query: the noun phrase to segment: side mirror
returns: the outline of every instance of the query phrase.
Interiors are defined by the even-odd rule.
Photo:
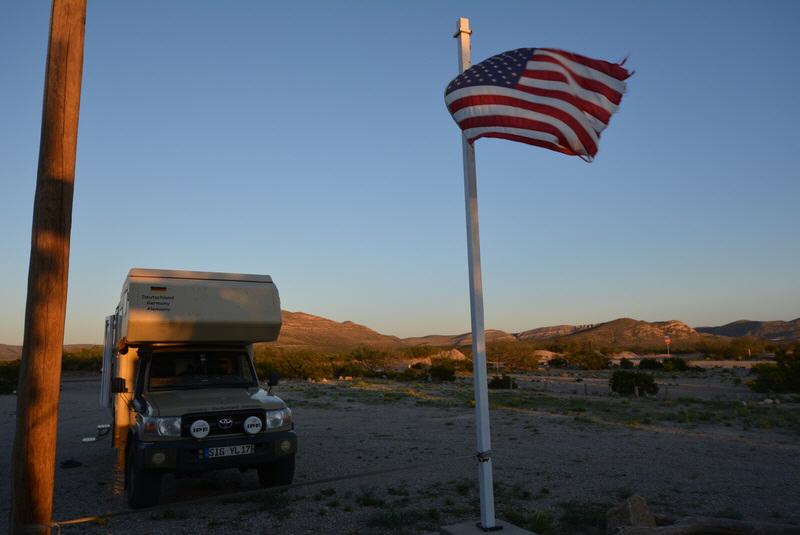
[[[146,408],[145,404],[141,399],[137,398],[135,398],[132,402],[132,406],[134,410],[135,411],[139,413],[144,413],[146,412]]]
[[[269,387],[277,386],[279,382],[279,375],[274,372],[270,374],[270,375],[267,383]]]
[[[127,393],[126,383],[125,385],[125,379],[121,377],[116,377],[112,379],[111,388],[111,393]]]

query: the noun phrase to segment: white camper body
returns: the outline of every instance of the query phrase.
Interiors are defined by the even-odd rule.
[[[119,319],[115,342],[133,346],[151,343],[199,342],[212,343],[248,343],[272,341],[277,339],[281,324],[280,302],[277,290],[269,276],[258,275],[139,269],[131,269],[123,286],[120,302],[116,312]]]
[[[132,392],[138,347],[168,344],[229,344],[246,345],[277,340],[281,326],[281,311],[278,291],[270,276],[262,275],[132,268],[125,280],[115,314],[106,318],[100,404],[111,409],[114,403],[111,388],[112,378],[119,377],[125,380],[127,392]]]

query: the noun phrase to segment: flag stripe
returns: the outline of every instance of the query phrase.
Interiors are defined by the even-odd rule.
[[[547,52],[559,55],[574,62],[579,63],[617,79],[623,81],[630,77],[631,73],[621,65],[608,62],[601,60],[597,60],[580,55],[557,49],[545,48],[537,48],[536,52]]]
[[[541,49],[537,49],[532,58],[533,61],[547,61],[556,62],[561,65],[575,75],[595,80],[602,83],[618,93],[624,94],[626,86],[625,82],[596,69],[571,60],[560,54]]]
[[[451,113],[460,109],[451,107],[456,102],[467,97],[484,95],[489,96],[502,96],[511,98],[522,102],[542,105],[557,108],[571,115],[583,125],[585,129],[594,131],[597,135],[606,127],[605,123],[576,106],[573,99],[568,94],[564,93],[557,98],[521,92],[519,88],[515,89],[495,86],[475,86],[456,90],[446,96],[445,101]]]
[[[465,130],[464,133],[469,141],[471,143],[480,138],[500,138],[525,143],[542,147],[569,155],[576,155],[574,152],[567,148],[560,146],[556,138],[542,132],[511,128],[475,128],[473,129]]]
[[[518,85],[516,90],[532,95],[548,98],[559,99],[572,104],[594,119],[602,123],[604,128],[608,123],[612,114],[604,108],[593,103],[582,99],[566,91],[541,87]],[[598,133],[603,130],[595,129]]]
[[[617,107],[611,103],[604,97],[565,82],[542,79],[530,78],[526,76],[519,79],[518,85],[540,89],[548,89],[562,92],[573,95],[580,101],[592,105],[587,107],[581,104],[581,107],[587,111],[592,110],[602,110],[602,114],[609,118],[615,112]],[[603,119],[593,112],[592,114],[602,120]],[[520,87],[517,88],[525,90]]]
[[[568,148],[574,152],[580,154],[586,153],[583,147],[574,147],[569,141],[564,133],[556,126],[546,121],[535,120],[509,116],[497,115],[469,117],[457,122],[463,130],[480,127],[507,127],[519,129],[544,132],[552,135],[558,140],[558,144],[563,147]]]
[[[576,84],[584,89],[598,93],[604,96],[613,104],[619,104],[622,94],[622,92],[606,84],[599,80],[588,78],[578,75],[562,64],[556,59],[552,57],[543,55],[534,55],[526,66],[526,70],[541,71],[545,70],[550,71],[559,72],[565,75],[566,79],[569,83]]]
[[[616,106],[621,99],[621,95],[601,83],[592,83],[589,81],[581,81],[569,74],[564,68],[557,64],[530,61],[527,65],[527,69],[522,74],[523,78],[561,82],[570,85],[573,91],[579,90],[588,95],[593,95],[593,100],[601,99],[605,100],[611,106]]]
[[[596,152],[598,139],[595,132],[587,125],[581,124],[580,119],[561,109],[554,107],[530,102],[506,96],[486,95],[477,95],[460,99],[452,103],[448,108],[458,123],[466,116],[495,115],[505,115],[539,120],[543,115],[556,119],[559,123],[552,123],[565,133],[566,137],[570,139],[570,134],[565,129],[571,130],[587,153]]]

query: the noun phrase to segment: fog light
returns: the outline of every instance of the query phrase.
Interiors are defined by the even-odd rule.
[[[249,434],[255,434],[261,431],[263,425],[261,419],[256,416],[250,416],[244,421],[243,426],[244,430]]]
[[[153,464],[158,465],[163,464],[166,459],[166,455],[162,452],[157,452],[153,454],[151,459]]]
[[[293,446],[291,441],[287,440],[283,440],[282,442],[281,440],[280,446],[281,450],[285,453],[289,453],[292,450]]]

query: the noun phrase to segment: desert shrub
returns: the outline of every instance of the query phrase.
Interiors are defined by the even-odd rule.
[[[556,523],[551,512],[546,510],[536,511],[529,511],[514,507],[508,507],[504,512],[505,519],[519,527],[530,530],[541,535],[548,535],[556,531]]]
[[[767,393],[768,392],[784,393],[791,392],[800,392],[800,358],[794,357],[783,356],[776,359],[776,364],[762,364],[754,365],[751,369],[751,373],[756,375],[756,379],[749,384],[750,388],[757,392]]]
[[[534,370],[538,368],[538,358],[535,354],[536,346],[522,342],[492,342],[487,344],[487,359],[496,362],[502,362],[506,367],[521,370]]]
[[[361,346],[349,352],[346,359],[351,362],[360,364],[366,371],[367,375],[371,374],[382,373],[390,365],[392,358],[392,354],[386,351],[364,346]]]
[[[14,360],[12,361],[6,361],[0,362],[0,394],[11,394],[17,387],[18,376],[19,374],[20,360]]]
[[[613,373],[610,379],[610,385],[612,392],[627,396],[635,394],[637,386],[640,395],[657,394],[658,390],[658,385],[656,384],[652,375],[642,372],[617,370]]]
[[[514,389],[518,388],[518,385],[514,378],[505,374],[500,375],[502,376],[492,376],[488,383],[488,388],[493,389]]]
[[[454,381],[456,368],[454,363],[451,361],[442,359],[440,360],[434,360],[428,371],[431,378],[436,381]]]
[[[472,373],[473,369],[473,364],[471,359],[462,360],[454,361],[453,362],[457,371],[461,371],[469,373]]]
[[[442,348],[432,346],[425,344],[416,346],[405,349],[404,352],[408,357],[419,358],[428,357],[438,353],[442,352]]]
[[[605,503],[585,502],[576,502],[572,501],[560,504],[563,512],[560,518],[560,523],[567,533],[586,532],[586,528],[596,528],[599,530],[605,526],[606,518],[606,513],[610,505]]]
[[[317,379],[331,377],[333,372],[332,358],[314,350],[306,349],[289,350],[285,349],[264,348],[257,351],[254,356],[254,363],[259,377],[263,380],[273,372],[284,378]]]
[[[630,369],[634,367],[634,365],[632,361],[626,358],[621,358],[619,366],[623,369]]]
[[[684,359],[673,357],[664,360],[662,364],[663,370],[669,372],[683,371],[687,371],[691,369],[691,368]]]
[[[665,367],[661,361],[654,359],[643,359],[639,362],[639,369],[648,370],[661,370]]]
[[[63,353],[62,360],[62,370],[67,371],[85,371],[100,372],[102,367],[102,362],[103,348],[100,346],[94,346],[87,348],[83,348],[76,350],[71,350]]]
[[[610,368],[610,359],[602,354],[595,352],[590,353],[579,353],[574,355],[570,355],[567,359],[571,367],[584,370],[600,370]]]
[[[564,358],[560,357],[556,357],[549,360],[548,365],[549,367],[558,368],[563,368],[568,366],[569,362]]]
[[[429,367],[424,365],[419,366],[415,365],[408,368],[399,373],[395,376],[396,380],[405,381],[424,380],[430,377],[429,371]]]

